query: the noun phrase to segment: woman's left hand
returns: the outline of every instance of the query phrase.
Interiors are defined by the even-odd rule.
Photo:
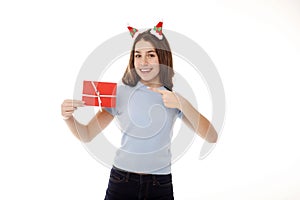
[[[156,88],[148,87],[148,89],[152,90],[154,92],[160,93],[162,95],[162,99],[164,104],[167,108],[175,108],[179,109],[181,108],[180,103],[180,99],[179,101],[180,96],[171,91],[167,90],[161,90]]]

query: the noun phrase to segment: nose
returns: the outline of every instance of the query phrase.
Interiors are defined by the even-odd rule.
[[[143,66],[144,66],[148,64],[148,61],[146,57],[142,57],[141,60],[140,64]]]

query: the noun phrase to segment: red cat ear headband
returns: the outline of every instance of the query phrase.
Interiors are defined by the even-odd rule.
[[[162,40],[163,38],[162,32],[162,28],[163,22],[159,22],[150,32],[152,34],[158,38],[158,39]],[[138,29],[134,28],[130,26],[127,27],[133,39],[135,39],[139,33]]]

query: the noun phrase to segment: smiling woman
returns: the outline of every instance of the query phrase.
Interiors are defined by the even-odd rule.
[[[165,36],[161,33],[161,28],[157,28],[155,33],[161,34],[159,38],[151,29],[141,33],[135,38],[132,48],[128,65],[122,79],[123,84],[119,84],[117,88],[116,101],[116,106],[113,108],[103,108],[102,112],[99,111],[87,125],[80,124],[72,115],[76,108],[84,105],[82,101],[69,100],[65,100],[62,106],[62,114],[65,118],[67,124],[75,136],[84,142],[88,142],[92,140],[108,126],[115,117],[117,120],[118,126],[122,134],[121,146],[116,152],[113,165],[111,172],[105,199],[174,199],[171,170],[172,157],[171,152],[171,141],[173,134],[173,129],[175,121],[179,118],[192,130],[197,134],[209,142],[216,143],[218,136],[214,128],[209,121],[192,106],[188,99],[173,91],[173,77],[174,75],[172,55],[169,44]]]

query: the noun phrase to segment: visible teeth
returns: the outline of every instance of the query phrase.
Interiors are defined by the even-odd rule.
[[[151,71],[150,67],[149,69],[139,69],[143,72],[147,72]]]

